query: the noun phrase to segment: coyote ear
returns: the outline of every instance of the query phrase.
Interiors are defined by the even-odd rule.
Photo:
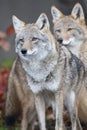
[[[14,28],[16,33],[20,32],[24,27],[25,25],[25,23],[17,18],[18,17],[14,16],[12,18]]]
[[[36,22],[36,24],[39,28],[40,30],[49,28],[50,26],[48,18],[46,14],[44,13],[42,13],[39,17]]]
[[[75,17],[73,18],[75,19],[84,20],[85,18],[84,14],[83,9],[80,3],[76,3],[78,4],[75,4],[74,8],[72,9],[71,16]]]
[[[53,18],[53,22],[56,22],[54,21],[59,20],[59,17],[60,19],[63,15],[64,17],[63,13],[54,6],[52,6],[51,9],[51,13]]]

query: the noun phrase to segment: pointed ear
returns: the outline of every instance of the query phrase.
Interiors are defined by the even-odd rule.
[[[46,14],[44,13],[42,13],[39,17],[36,22],[36,24],[39,28],[40,30],[44,29],[48,29],[50,26],[48,18]]]
[[[77,19],[81,20],[85,20],[85,18],[84,14],[83,9],[80,3],[76,3],[78,4],[75,4],[74,8],[72,9],[71,16],[73,16],[74,19],[79,20]]]
[[[18,17],[14,16],[12,18],[14,28],[16,33],[20,32],[22,29],[23,31],[23,29],[25,25],[25,23],[17,18]]]
[[[51,9],[51,13],[53,18],[53,22],[57,21],[58,20],[62,17],[64,16],[63,13],[54,6],[52,6]]]

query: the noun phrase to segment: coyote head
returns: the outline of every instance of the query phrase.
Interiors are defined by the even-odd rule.
[[[16,52],[20,57],[20,58],[28,60],[32,58],[30,57],[34,58],[33,57],[37,59],[37,58],[41,59],[45,58],[50,51],[52,47],[51,43],[52,39],[52,36],[50,32],[49,25],[50,27],[49,22],[47,16],[45,14],[41,14],[36,22],[37,23],[30,24],[26,24],[22,21],[20,20],[15,16],[13,16],[13,23],[16,34]]]
[[[71,15],[67,16],[66,16],[60,11],[55,7],[53,6],[51,9],[51,13],[53,18],[54,28],[54,34],[56,38],[59,42],[61,44],[69,46],[67,47],[71,46],[69,47],[74,47],[80,43],[80,42],[84,40],[85,36],[86,28],[85,24],[85,20],[84,13],[82,7],[79,3],[77,3],[72,10]]]

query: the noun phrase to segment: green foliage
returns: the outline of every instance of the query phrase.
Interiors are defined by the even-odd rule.
[[[0,127],[0,130],[5,130],[5,126],[1,126],[3,127]]]
[[[11,68],[12,64],[14,60],[15,59],[5,59],[7,60],[2,61],[4,60],[0,60],[0,70],[4,68]]]
[[[9,128],[5,128],[7,127],[3,124],[0,128],[0,130],[9,130]],[[20,130],[20,128],[18,127],[12,128],[14,130],[15,129],[16,130]]]

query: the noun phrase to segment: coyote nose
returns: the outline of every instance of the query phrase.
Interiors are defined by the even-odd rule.
[[[22,54],[26,54],[27,53],[27,49],[22,49],[21,52]]]
[[[64,42],[63,41],[62,37],[61,39],[60,37],[57,41],[60,43]]]

